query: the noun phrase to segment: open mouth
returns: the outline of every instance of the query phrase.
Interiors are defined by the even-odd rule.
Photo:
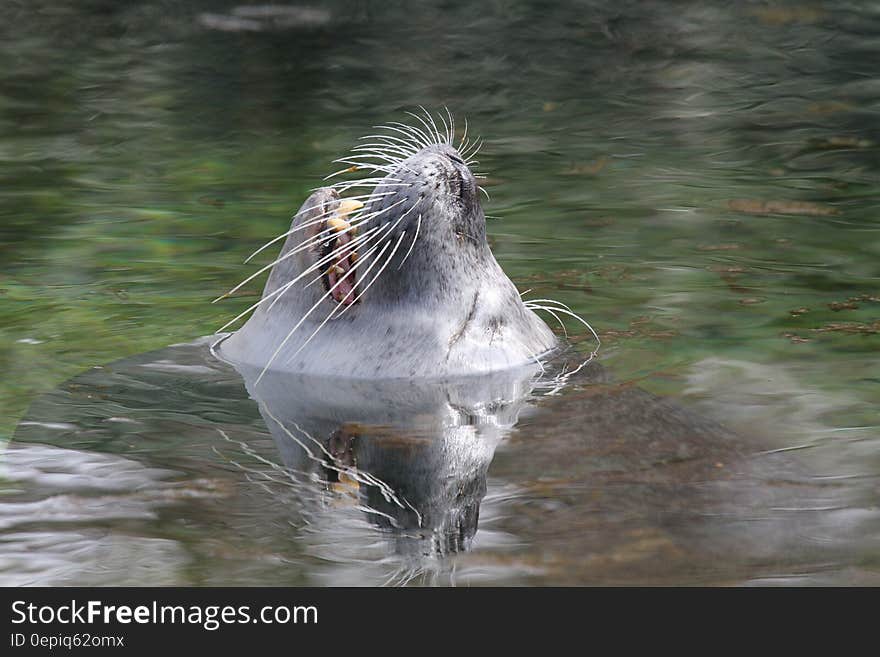
[[[347,215],[363,207],[360,202],[349,200],[343,200],[334,216],[330,217],[326,222],[325,228],[331,229],[329,239],[322,245],[321,258],[331,258],[331,262],[321,277],[324,288],[338,304],[347,306],[356,302],[358,294],[357,273],[354,269],[358,256],[353,244],[356,231],[346,219]]]

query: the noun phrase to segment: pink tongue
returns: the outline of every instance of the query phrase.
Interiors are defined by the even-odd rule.
[[[352,274],[338,285],[333,291],[332,294],[333,298],[338,302],[347,305],[351,304],[353,302],[355,295],[351,293],[355,287],[351,281],[355,274]],[[331,273],[329,277],[331,286],[336,285],[336,275]]]
[[[334,300],[345,305],[351,304],[354,300],[356,295],[353,293],[356,280],[356,272],[350,272],[351,263],[349,259],[350,249],[346,249],[341,252],[339,259],[334,264],[344,270],[344,273],[338,274],[332,271],[328,274],[328,279]],[[337,239],[337,247],[342,246],[350,242],[352,238],[350,233],[341,234]]]

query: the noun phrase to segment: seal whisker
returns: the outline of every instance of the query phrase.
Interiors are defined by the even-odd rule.
[[[268,294],[214,332],[219,333],[271,298],[276,296],[269,308],[270,311],[286,291],[305,276],[323,267],[327,263],[339,254],[335,251],[318,260],[299,275],[276,290]],[[269,265],[250,277],[218,300],[232,293],[270,267],[287,258],[292,253],[288,252]],[[350,248],[366,240],[374,232],[381,229],[381,225],[367,230],[362,235],[344,246]]]
[[[399,182],[385,182],[391,178],[387,177],[372,176],[374,177],[361,178],[347,181],[343,180],[332,183],[329,187],[336,189],[342,194],[352,187],[368,187],[375,190],[385,187],[389,188],[394,187],[411,187],[413,183]]]
[[[563,371],[553,379],[554,387],[543,394],[546,396],[552,396],[558,394],[561,389],[565,386],[570,378],[579,372],[595,358],[596,354],[594,351],[588,358],[581,363],[574,369],[570,371]],[[544,385],[549,387],[549,383]]]
[[[601,341],[597,333],[589,323],[579,315],[573,311],[572,311],[570,307],[563,303],[552,299],[538,299],[525,301],[526,307],[529,307],[529,304],[534,302],[543,303],[552,303],[559,307],[554,308],[555,311],[572,317],[584,325],[592,334],[596,342],[596,347],[591,354],[596,355],[601,347]]]
[[[292,286],[295,281],[290,281],[272,292],[264,296],[245,310],[240,313],[234,318],[215,331],[215,334],[220,333],[268,300],[277,295],[281,294]]]
[[[323,178],[322,177],[322,181],[326,181],[332,178],[349,173],[354,173],[358,171],[358,166],[350,166],[340,170],[331,173]],[[310,191],[315,191],[320,188],[314,188]]]
[[[379,154],[393,158],[393,163],[398,164],[404,161],[408,156],[402,154],[403,150],[397,150],[393,147],[383,146],[375,144],[369,144],[351,149],[351,153],[356,157],[360,157],[372,154]]]
[[[446,120],[442,112],[438,110],[436,113],[437,117],[443,125],[443,131],[441,132],[438,125],[438,144],[449,144],[449,125]]]
[[[375,141],[357,145],[352,148],[352,152],[356,152],[371,149],[380,152],[385,152],[396,153],[400,155],[402,159],[405,159],[412,156],[413,154],[411,149],[394,143]]]
[[[410,183],[377,183],[376,181],[368,179],[359,179],[355,180],[335,183],[331,187],[337,190],[340,194],[344,194],[350,190],[359,187],[363,187],[373,189],[377,189],[381,187],[403,187],[408,188],[413,185]]]
[[[393,135],[377,134],[370,134],[359,137],[359,140],[364,140],[373,138],[380,139],[395,143],[400,147],[408,151],[411,155],[415,155],[418,151],[417,146],[413,144],[411,140],[405,140]],[[385,129],[390,129],[386,126],[373,126],[374,128]]]
[[[373,151],[369,152],[360,152],[355,155],[355,157],[362,158],[367,158],[380,160],[392,164],[399,164],[399,159],[394,156]],[[376,163],[369,163],[369,166],[376,166]],[[387,165],[380,165],[384,167]]]
[[[333,316],[341,317],[347,309],[353,306],[356,300],[356,298],[351,304],[345,305],[343,311],[336,315],[337,312],[342,305],[341,303],[334,307],[324,320],[292,355],[288,357],[288,362],[294,358],[301,352],[320,331]],[[375,264],[379,262],[384,252],[391,243],[385,243],[383,250],[372,261],[369,268],[366,269],[363,275],[365,277]],[[354,292],[355,288],[351,288],[353,289],[344,297],[342,301],[346,299]],[[370,282],[370,285],[378,276],[382,270],[380,270]],[[398,241],[398,245],[405,234],[405,230]],[[385,264],[385,266],[393,255],[393,250]],[[372,250],[378,248],[381,244],[376,244]]]
[[[276,241],[282,237],[326,221],[328,217],[337,214],[338,208],[334,207],[309,220],[296,225],[295,227],[276,237],[273,241]],[[347,213],[350,222],[354,223],[358,222],[366,209],[377,203],[380,199],[370,198],[377,195],[370,195],[358,209]],[[339,200],[357,201],[365,196],[361,195],[341,198]],[[396,192],[381,195],[392,195]],[[252,258],[254,254],[252,254],[248,259]],[[294,215],[293,220],[298,215]]]
[[[448,106],[444,106],[447,116],[449,120],[449,129],[446,143],[451,146],[453,142],[455,131],[455,123],[454,118]]]
[[[555,318],[559,324],[566,338],[568,337],[567,329],[564,323],[560,317],[553,310],[548,307],[533,303],[525,302],[526,307],[532,310],[542,310],[547,312]]]
[[[444,127],[443,135],[438,135],[438,139],[439,137],[442,144],[449,144],[449,126],[446,121],[442,114],[438,113],[438,117],[441,121],[443,123]]]
[[[399,146],[395,145],[383,144],[376,142],[369,142],[369,143],[361,145],[352,149],[352,153],[358,154],[365,153],[379,153],[395,157],[398,163],[402,162],[412,156],[410,152]]]
[[[344,234],[356,229],[365,222],[371,219],[380,216],[408,200],[403,198],[387,207],[364,214],[362,210],[349,221],[349,227],[340,230],[333,227],[326,228],[296,248],[297,252],[301,251],[309,246],[315,246],[330,236]],[[304,224],[289,232],[289,234],[307,226],[309,224]],[[349,246],[359,242],[361,238],[358,238],[354,241],[349,243]]]
[[[385,148],[394,149],[409,156],[415,154],[413,145],[390,135],[366,135],[359,138],[357,143],[353,146],[351,150],[355,150],[370,146],[379,146]],[[365,141],[372,138],[375,141]]]
[[[322,182],[338,176],[350,173],[356,173],[360,168],[356,165],[345,168],[334,172],[322,178]],[[310,191],[315,191],[320,188],[314,188]]]
[[[312,244],[303,244],[277,258],[276,260],[263,267],[237,285],[224,295],[217,300],[227,297],[235,292],[255,278],[274,266],[310,246]],[[328,262],[332,259],[332,254],[321,258],[292,282],[295,282],[315,268],[322,266],[325,260]],[[363,241],[374,229],[370,229],[347,244],[347,248],[353,246]],[[346,230],[353,230],[353,226]]]
[[[314,219],[303,223],[277,236],[252,253],[244,262],[248,263],[251,259],[274,243],[284,238],[305,228],[324,222],[329,215],[335,214],[337,210],[334,208],[334,210],[323,213]],[[328,236],[338,231],[334,228],[326,228],[299,245],[296,252],[298,252],[309,246],[313,246],[324,240]],[[362,214],[363,210],[376,201],[370,203],[365,203],[363,208],[352,214],[349,222],[351,227],[355,227],[371,216]],[[354,197],[347,197],[350,199],[356,198]],[[349,228],[344,231],[348,232]]]
[[[402,136],[397,139],[403,139],[408,145],[417,150],[422,146],[417,134],[412,131],[411,127],[399,122],[392,122],[388,124],[375,125],[374,128],[395,132]]]
[[[371,187],[376,187],[411,186],[412,183],[406,183],[399,179],[388,176],[380,176],[376,175],[350,180],[339,180],[328,186],[333,188],[346,186],[355,183],[371,183]],[[311,190],[313,192],[323,188],[319,187]]]
[[[373,126],[377,128],[397,132],[408,139],[404,142],[411,147],[417,152],[423,147],[426,146],[420,140],[417,135],[394,125],[383,125],[379,126]],[[407,128],[411,127],[399,123],[397,125]],[[388,138],[393,138],[389,134]]]
[[[367,180],[357,180],[355,181],[341,182],[331,185],[332,188],[337,189],[341,194],[353,188],[360,187],[366,187],[373,188],[377,185],[375,181]],[[411,183],[382,183],[378,186],[385,187],[412,187]]]
[[[337,181],[328,186],[333,187],[343,186],[355,183],[372,183],[373,186],[380,187],[386,187],[399,186],[403,184],[410,187],[412,183],[405,183],[401,179],[388,176],[373,175],[368,177],[349,180],[343,180]],[[310,191],[317,191],[323,187],[317,187]]]
[[[322,204],[317,204],[312,206],[300,208],[291,218],[297,214],[301,214],[317,208],[322,206]],[[362,195],[352,196],[348,198],[354,199],[369,198],[372,194],[360,194]]]
[[[487,201],[491,201],[490,195],[489,194],[486,189],[481,186],[478,185],[477,187],[479,191],[481,191],[486,197]]]
[[[410,502],[403,496],[399,498],[391,486],[376,476],[366,472],[361,473],[351,466],[340,464],[336,458],[317,440],[308,432],[295,422],[291,422],[295,428],[319,448],[327,458],[325,459],[316,454],[302,441],[280,420],[274,415],[265,403],[260,402],[260,406],[273,421],[295,442],[303,449],[308,457],[322,466],[339,473],[344,474],[361,483],[373,486],[378,489],[386,501],[393,502],[400,508],[406,508],[404,504],[415,511]],[[256,454],[258,459],[270,465],[273,469],[280,470],[278,466]],[[252,453],[252,450],[246,448],[247,453]],[[290,469],[284,468],[285,473]]]
[[[367,242],[360,245],[362,247],[368,246],[370,247],[359,256],[363,259],[372,254],[382,243],[378,243],[371,245]],[[307,289],[322,279],[325,274],[322,270],[317,276],[303,286],[303,289]],[[336,250],[334,255],[337,256],[344,252],[346,248],[350,247],[352,243],[350,244],[346,244]],[[347,298],[348,294],[343,299]],[[269,309],[271,310],[271,305]]]
[[[423,106],[419,104],[419,108],[431,124],[429,127],[420,117],[414,117],[422,122],[425,126],[432,138],[434,143],[440,143],[439,131],[432,114]],[[408,111],[406,112],[412,116],[416,116]]]
[[[471,160],[480,150],[483,144],[482,138],[478,138],[474,143],[474,144],[470,146],[467,152],[461,154],[462,158],[466,161]]]
[[[390,124],[382,126],[385,129],[400,132],[405,138],[409,139],[414,148],[420,150],[426,146],[426,135],[422,132],[413,126],[397,122],[393,122]]]
[[[321,268],[338,256],[345,250],[354,248],[356,246],[363,245],[373,233],[381,228],[381,225],[367,230],[361,235],[355,238],[343,245],[322,256],[305,270],[291,282],[296,282],[306,275]],[[268,267],[273,266],[294,253],[289,252],[281,256],[273,263],[271,263],[249,278],[251,280],[258,275]],[[351,225],[349,228],[338,232],[335,234],[342,234],[357,227]],[[305,246],[299,246],[296,251],[301,252]]]
[[[300,208],[295,214],[291,216],[291,220],[293,219],[298,215],[306,213],[312,210],[323,206],[323,202],[313,206]],[[351,200],[369,199],[375,195],[368,193],[364,194],[354,195],[347,197]],[[336,209],[328,209],[321,213],[318,217],[325,216],[334,213]]]
[[[373,227],[367,231],[361,236],[334,249],[323,258],[325,260],[330,259],[330,261],[335,260],[346,251],[351,249],[356,246],[369,246],[371,247],[360,256],[363,257],[370,255],[377,245],[370,246],[370,242],[375,239],[380,240],[384,235],[374,233],[378,231],[388,234],[399,224],[403,217],[400,217],[388,230],[388,224]],[[323,272],[302,287],[305,289],[322,279],[324,273]],[[343,230],[337,234],[343,234]],[[317,271],[314,267],[311,271]],[[367,240],[363,238],[370,236]]]
[[[340,312],[336,317],[341,317],[349,308],[356,304],[382,272],[387,264],[386,262],[376,275],[364,288],[357,297],[353,299],[351,303]],[[390,235],[397,226],[418,204],[422,200],[421,198],[389,227],[387,231],[379,237],[384,238],[385,235]],[[363,274],[362,278],[365,279],[367,274],[372,270],[372,264]],[[396,246],[389,257],[389,261],[396,251]],[[405,230],[401,235],[401,240],[406,232]],[[378,261],[378,259],[373,262]],[[399,239],[398,246],[400,241]]]
[[[387,165],[381,165],[382,167],[386,167],[394,171],[397,171],[401,169],[405,169],[411,173],[416,174],[417,173],[404,163],[387,156],[377,155],[358,155],[361,157],[373,157],[385,160],[396,166],[392,167],[387,167]],[[375,165],[371,163],[364,163],[362,168],[368,168]]]
[[[323,213],[314,219],[299,225],[277,236],[263,245],[246,258],[244,262],[246,264],[258,254],[276,242],[298,231],[321,222],[328,216],[334,214],[337,210],[334,208]],[[356,200],[360,198],[368,198],[372,195],[361,195],[357,196],[346,197],[350,200]],[[370,205],[378,201],[374,201],[369,201],[364,203],[364,207],[357,212],[359,213]],[[354,223],[358,221],[359,215],[352,214],[353,218],[349,223]],[[334,229],[326,229],[317,235],[320,235]],[[396,192],[389,192],[381,196],[396,194]],[[303,213],[302,210],[297,214]]]
[[[404,129],[409,130],[418,140],[421,147],[429,147],[433,142],[428,133],[424,132],[418,127],[398,122],[392,122],[393,125],[397,125]],[[415,117],[415,115],[410,112],[406,113]]]
[[[355,157],[370,158],[376,158],[390,163],[396,165],[402,166],[402,162],[399,156],[395,156],[394,154],[383,153],[376,151],[371,151],[367,152],[358,152]]]
[[[567,310],[571,311],[571,307],[566,304],[557,300],[546,298],[542,298],[536,299],[525,300],[526,303],[534,302],[545,303],[551,303],[561,307]]]
[[[437,116],[444,125],[444,130],[442,135],[439,127],[434,119],[434,115],[422,106],[419,106],[428,118],[434,129],[434,133],[436,137],[436,144],[441,145],[448,142],[443,136],[448,136],[448,125],[440,112],[437,112]]]
[[[273,353],[255,381],[256,386],[260,381],[285,345],[293,334],[320,305],[326,300],[329,295],[332,299],[332,292],[346,281],[348,277],[352,275],[365,260],[359,260],[326,292],[317,301],[300,319],[288,333]],[[391,243],[386,243],[382,252],[376,257],[381,257],[381,255]]]
[[[332,173],[322,178],[322,181],[326,181],[335,177],[349,173],[353,173],[357,171],[359,167],[353,166],[346,167],[347,168],[332,172]],[[309,191],[317,191],[318,188],[313,188]]]
[[[395,208],[408,200],[404,197],[392,204],[384,208],[376,210],[366,214],[360,214],[350,223],[356,223],[358,225],[362,224],[366,221],[379,216]]]
[[[436,125],[432,127],[423,119],[418,115],[412,112],[407,111],[406,113],[419,121],[425,128],[427,134],[428,142],[427,146],[439,143],[439,139],[437,132]],[[421,109],[426,113],[430,121],[433,123],[433,119],[422,106]]]
[[[359,159],[354,159],[362,157],[359,153],[358,155],[339,159],[333,162],[350,163],[357,166],[359,170],[367,170],[372,173],[375,172],[381,172],[387,174],[394,172],[397,168],[388,165],[375,162],[366,161]]]
[[[363,149],[352,153],[354,157],[363,158],[372,158],[382,160],[396,167],[402,167],[406,159],[406,158],[395,152],[376,148],[368,149]]]
[[[335,163],[347,163],[356,166],[360,169],[362,168],[374,171],[380,171],[387,174],[393,173],[396,169],[392,167],[385,165],[357,160],[353,157],[343,157],[345,158],[340,158],[333,161]]]
[[[541,369],[542,373],[545,373],[546,371],[545,367],[542,361],[521,341],[515,338],[512,338],[514,342],[518,343],[535,362]]]
[[[430,112],[422,106],[419,106],[425,114],[429,120],[434,129],[434,133],[436,137],[436,142],[438,145],[444,143],[445,141],[440,133],[439,127],[435,121],[432,113]],[[437,117],[440,118],[448,132],[448,127],[438,111]]]
[[[402,268],[412,251],[415,245],[418,238],[421,224],[422,215],[423,214],[419,213],[417,220],[416,230],[411,244],[401,263],[398,268],[398,272]],[[422,200],[421,197],[417,203]]]
[[[345,309],[336,317],[340,317],[361,298],[376,281],[390,262],[406,234],[405,230],[401,235],[392,251],[389,255],[382,267],[374,276],[357,297]],[[377,260],[381,257],[381,253],[377,258]]]
[[[411,156],[410,153],[402,148],[395,145],[384,144],[376,142],[369,143],[357,146],[351,149],[352,152],[358,153],[362,152],[379,153],[390,155],[396,155],[398,163]]]

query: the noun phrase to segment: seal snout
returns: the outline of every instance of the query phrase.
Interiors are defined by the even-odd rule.
[[[444,155],[452,162],[455,174],[457,177],[458,194],[461,199],[468,203],[476,201],[476,182],[475,177],[457,151],[451,148]]]
[[[412,172],[419,172],[422,187],[441,195],[448,196],[458,199],[468,207],[476,202],[477,184],[475,178],[460,153],[450,145],[444,144],[426,147],[412,157],[410,162],[403,164]]]

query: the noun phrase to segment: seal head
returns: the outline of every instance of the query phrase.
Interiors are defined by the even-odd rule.
[[[381,175],[316,189],[295,216],[280,255],[271,265],[272,271],[252,316],[240,330],[217,345],[215,352],[224,359],[268,369],[354,377],[448,377],[501,370],[534,361],[557,345],[553,332],[524,302],[493,256],[487,241],[485,217],[479,202],[477,182],[463,153],[437,132],[432,143],[423,131],[410,128],[407,139],[384,136],[374,144],[358,147],[356,157],[340,160],[354,165],[345,172],[368,169]],[[372,189],[367,195],[342,196],[365,186]]]

